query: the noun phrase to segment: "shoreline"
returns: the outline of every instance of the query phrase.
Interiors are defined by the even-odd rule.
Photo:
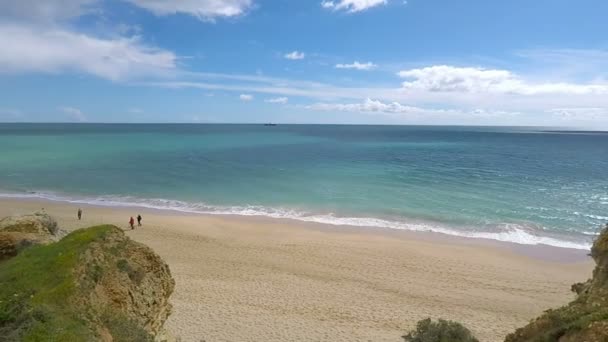
[[[76,220],[77,205],[56,202],[0,199],[0,216],[30,213],[42,208],[59,222],[60,227],[69,231],[99,224],[114,224],[127,230],[128,237],[152,247],[169,265],[177,286],[172,299],[174,310],[165,327],[184,341],[278,341],[321,340],[344,341],[396,341],[419,320],[429,317],[460,321],[467,326],[483,341],[501,341],[506,335],[546,310],[566,304],[575,296],[570,291],[570,285],[590,277],[593,264],[583,251],[552,247],[526,246],[474,239],[463,239],[416,232],[336,227],[274,219],[191,214],[136,208],[114,208],[82,205],[83,221]],[[143,226],[132,231],[126,229],[129,216],[143,215]]]
[[[0,200],[15,200],[49,202],[61,203],[75,205],[118,209],[123,208],[133,208],[178,214],[179,215],[196,215],[239,219],[270,220],[284,220],[292,224],[331,229],[358,229],[382,232],[400,231],[423,236],[427,235],[450,239],[458,241],[463,240],[484,241],[488,243],[497,243],[511,245],[519,245],[518,249],[528,250],[528,247],[570,249],[589,252],[594,236],[585,234],[588,239],[586,242],[576,242],[548,235],[539,235],[528,232],[520,227],[508,232],[489,232],[454,229],[447,226],[434,226],[433,222],[413,221],[408,223],[375,218],[359,217],[332,217],[339,222],[330,222],[321,215],[313,215],[309,217],[291,217],[274,213],[253,213],[207,212],[189,208],[165,207],[144,202],[125,202],[118,200],[109,200],[81,199],[57,196],[52,194],[34,193],[20,194],[0,193]],[[381,224],[367,224],[359,222],[348,222],[352,220],[370,220],[380,222]],[[187,202],[157,199],[159,200],[188,205]],[[208,206],[213,209],[221,207]],[[400,227],[393,227],[394,223]]]

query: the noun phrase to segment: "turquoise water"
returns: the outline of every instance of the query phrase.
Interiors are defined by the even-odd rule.
[[[0,124],[0,193],[12,197],[39,197],[76,202],[115,205],[132,205],[216,214],[260,215],[334,224],[430,231],[531,244],[545,244],[587,249],[593,236],[608,219],[608,134],[541,131],[537,129],[509,128],[381,126],[285,125],[270,127],[259,125],[145,125],[60,124]]]

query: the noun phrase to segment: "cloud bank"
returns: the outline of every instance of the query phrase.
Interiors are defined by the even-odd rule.
[[[590,94],[608,94],[608,84],[582,84],[559,82],[532,83],[527,81],[507,70],[477,68],[469,67],[457,67],[445,65],[440,65],[416,69],[405,70],[398,73],[399,76],[408,80],[403,83],[403,88],[435,92],[491,93],[500,94],[532,95],[555,94],[575,94],[579,95]]]
[[[243,15],[253,6],[253,0],[125,0],[139,7],[150,11],[156,15],[160,16],[178,14],[178,13],[191,15],[203,20],[212,20],[219,17],[231,17]]]
[[[438,117],[454,119],[460,119],[483,118],[483,119],[513,117],[521,115],[519,112],[514,112],[479,109],[473,109],[469,110],[432,108],[405,105],[398,102],[385,102],[375,99],[368,98],[363,101],[356,103],[316,103],[311,105],[305,106],[306,109],[318,111],[363,113],[384,115],[400,119],[418,119],[423,118]]]
[[[141,43],[138,37],[106,39],[97,38],[57,28],[52,29],[21,25],[0,24],[0,37],[3,37],[3,47],[0,51],[0,73],[40,72],[45,73],[58,73],[66,71],[79,72],[90,74],[109,80],[115,81],[150,75],[161,76],[172,70],[176,69],[176,55],[169,51],[145,45]]]
[[[47,0],[43,1],[35,0],[5,0],[0,2],[0,17],[11,19],[25,20],[35,22],[53,22],[78,17],[95,11],[98,7],[99,0]]]
[[[31,21],[46,22],[59,21],[77,17],[88,14],[102,11],[103,0],[14,0],[0,1],[0,17],[26,19]],[[212,21],[216,18],[240,16],[244,14],[254,6],[253,0],[121,0],[160,16],[183,14],[194,16],[202,20]]]
[[[367,98],[361,103],[318,103],[307,106],[308,109],[316,110],[329,111],[360,112],[375,113],[373,112],[396,114],[407,114],[423,112],[424,110],[421,108],[403,105],[397,102],[386,103],[378,100]]]

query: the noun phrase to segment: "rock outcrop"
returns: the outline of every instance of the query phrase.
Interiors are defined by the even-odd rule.
[[[108,322],[108,317],[104,317],[104,313],[108,311],[121,315],[126,319],[131,320],[152,336],[158,336],[162,329],[164,323],[170,314],[172,306],[169,302],[169,298],[174,289],[175,283],[170,273],[168,265],[155,253],[148,247],[127,238],[122,230],[112,227],[103,239],[94,242],[82,253],[80,261],[76,270],[77,282],[86,295],[75,298],[79,305],[84,305],[96,314],[102,335],[108,333],[112,334],[112,321]]]
[[[149,248],[128,238],[121,229],[113,226],[98,226],[72,232],[58,242],[25,249],[16,256],[0,264],[0,335],[7,341],[155,341],[163,340],[163,325],[171,311],[170,296],[174,289],[175,283],[165,262]]]
[[[48,244],[57,240],[59,231],[57,223],[52,217],[45,213],[35,213],[35,214],[19,216],[12,216],[0,220],[0,261],[13,257],[22,249],[31,245]]]
[[[591,250],[591,255],[596,263],[592,278],[586,282],[573,285],[572,290],[578,294],[577,298],[565,307],[553,310],[549,310],[543,315],[507,337],[505,342],[524,342],[541,341],[548,342],[552,341],[565,342],[583,341],[588,342],[608,342],[608,224],[595,242]]]

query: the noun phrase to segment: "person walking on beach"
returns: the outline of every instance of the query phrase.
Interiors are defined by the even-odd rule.
[[[141,222],[142,220],[142,216],[138,214],[137,218],[138,226],[142,226]]]
[[[82,214],[82,210],[80,207],[77,212],[78,221],[79,220],[81,220]]]
[[[131,229],[134,230],[134,219],[131,215],[129,222]]]

